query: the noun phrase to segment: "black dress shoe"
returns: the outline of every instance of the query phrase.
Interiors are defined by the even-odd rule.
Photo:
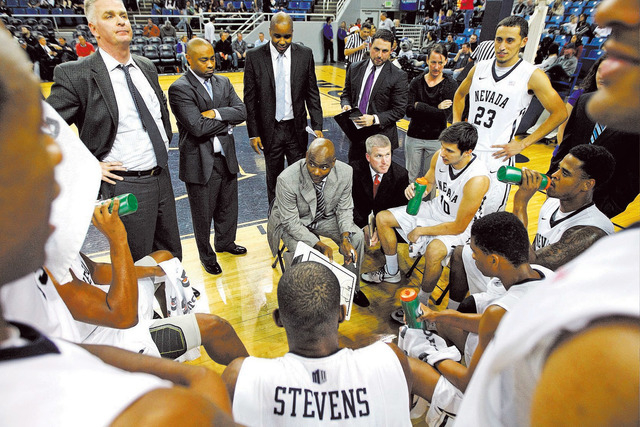
[[[206,272],[213,275],[218,275],[222,273],[222,271],[221,267],[218,262],[208,263],[201,262],[202,265]]]
[[[370,303],[368,299],[364,293],[360,290],[359,290],[355,292],[353,300],[353,303],[359,306],[360,307],[367,307],[371,304]]]
[[[233,245],[235,246],[216,252],[225,252],[229,253],[233,255],[242,255],[247,253],[247,249],[246,248],[239,245]]]

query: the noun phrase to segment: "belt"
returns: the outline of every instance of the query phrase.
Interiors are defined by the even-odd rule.
[[[125,177],[136,177],[153,176],[158,175],[162,172],[162,168],[158,166],[151,169],[140,171],[112,171],[114,174]]]
[[[294,119],[286,119],[288,120],[283,120],[279,121],[275,120],[275,122],[277,125],[280,124],[282,125],[287,124],[294,121]]]

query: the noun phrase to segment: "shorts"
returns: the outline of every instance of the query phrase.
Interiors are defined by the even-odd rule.
[[[497,178],[497,171],[502,166],[515,166],[515,155],[505,162],[504,159],[497,159],[493,157],[494,151],[473,151],[478,159],[484,162],[489,172],[490,183],[490,187],[487,193],[483,207],[484,215],[495,212],[505,210],[511,185],[499,181]]]
[[[149,331],[151,336],[162,358],[176,359],[191,349],[200,347],[201,343],[201,336],[195,313],[179,316],[162,319],[153,320],[149,325]]]
[[[469,367],[470,365],[471,359],[478,345],[479,341],[479,335],[471,332],[467,334],[467,338],[465,341],[464,353],[465,361],[465,366]]]
[[[426,418],[427,425],[432,426],[442,426],[453,425],[456,415],[462,401],[463,393],[455,387],[442,375],[437,382],[431,401],[429,409]]]
[[[444,222],[452,221],[456,218],[442,218],[442,214],[439,210],[439,205],[433,200],[426,202],[422,202],[418,214],[414,216],[406,213],[406,206],[398,207],[389,209],[389,210],[400,226],[396,229],[399,235],[407,242],[409,242],[407,235],[417,227],[422,226],[432,226],[440,224]],[[447,264],[454,247],[468,243],[470,236],[470,225],[463,233],[456,235],[422,236],[414,243],[410,245],[409,255],[414,258],[425,253],[426,248],[431,241],[436,240],[440,240],[448,250],[448,254],[443,261],[443,265]]]

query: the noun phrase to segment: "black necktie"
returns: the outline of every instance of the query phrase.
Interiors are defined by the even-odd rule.
[[[146,105],[142,97],[133,83],[128,68],[133,65],[126,66],[122,65],[117,66],[124,72],[127,84],[142,123],[143,127],[148,134],[152,143],[157,162],[157,166],[163,167],[167,166],[168,156],[165,144],[157,125]]]

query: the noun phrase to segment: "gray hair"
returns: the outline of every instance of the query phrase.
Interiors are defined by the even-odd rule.
[[[371,154],[373,147],[378,147],[382,148],[391,147],[391,143],[388,137],[380,134],[376,134],[369,137],[365,140],[366,150],[367,154]]]

